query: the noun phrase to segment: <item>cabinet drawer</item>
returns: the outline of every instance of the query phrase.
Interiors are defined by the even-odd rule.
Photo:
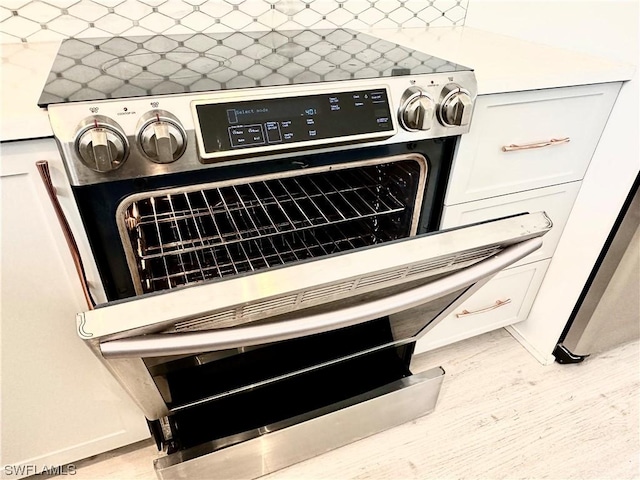
[[[524,212],[532,212],[545,211],[553,223],[553,227],[543,238],[543,246],[515,264],[520,265],[552,257],[558,243],[578,193],[581,181],[558,185],[473,202],[444,207],[441,228],[450,228],[512,215]]]
[[[427,333],[417,342],[416,353],[427,351],[509,325],[522,321],[526,319],[547,269],[550,259],[508,269],[501,272],[473,295],[451,314]]]
[[[462,137],[458,147],[445,202],[449,205],[582,179],[592,156],[620,88],[620,83],[605,84],[482,96],[478,97],[474,113],[470,132]],[[552,139],[570,139],[564,143],[558,142],[544,146],[540,146]],[[512,146],[530,147],[504,152],[503,147]]]

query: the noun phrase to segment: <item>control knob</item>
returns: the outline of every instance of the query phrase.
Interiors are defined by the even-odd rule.
[[[399,118],[401,125],[408,131],[429,130],[432,125],[435,107],[435,102],[422,88],[413,86],[407,89],[403,94],[401,101],[401,106],[399,112]]]
[[[439,120],[443,125],[448,127],[463,126],[469,124],[471,117],[473,103],[470,95],[468,91],[455,84],[448,84],[443,88],[440,105],[438,111],[438,116]]]
[[[144,153],[151,161],[162,164],[174,162],[181,157],[185,150],[186,146],[186,133],[177,118],[168,112],[161,110],[154,110],[146,113],[141,119],[138,125],[138,140],[141,149]]]
[[[78,155],[83,164],[95,172],[105,173],[120,168],[126,160],[129,151],[127,138],[122,129],[116,122],[105,116],[97,115],[84,119],[79,126],[75,144]]]

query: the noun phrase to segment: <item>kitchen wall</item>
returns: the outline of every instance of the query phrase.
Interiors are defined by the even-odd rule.
[[[468,0],[236,0],[2,0],[0,8],[0,43],[49,41],[67,37],[100,37],[118,35],[126,36],[164,33],[169,34],[242,30],[298,29],[305,28],[365,28],[373,26],[383,28],[463,25]]]

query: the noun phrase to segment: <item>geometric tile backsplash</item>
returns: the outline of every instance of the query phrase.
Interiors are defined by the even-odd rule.
[[[342,27],[356,29],[371,27],[386,28],[464,25],[468,0],[173,0],[0,0],[0,43],[51,41],[71,37],[79,38],[204,32],[284,30],[314,28],[318,29]]]

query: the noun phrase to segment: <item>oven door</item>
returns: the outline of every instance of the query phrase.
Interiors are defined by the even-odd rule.
[[[149,420],[162,418],[181,405],[169,406],[148,368],[150,359],[242,350],[345,329],[384,317],[389,319],[390,334],[375,344],[362,346],[364,351],[410,342],[422,335],[495,274],[542,246],[541,236],[551,228],[551,222],[543,212],[516,216],[403,240],[281,268],[158,294],[147,294],[132,300],[115,302],[77,315],[78,333],[105,359],[108,366],[142,408]],[[273,377],[296,374],[285,368]],[[341,355],[323,361],[336,362]]]

